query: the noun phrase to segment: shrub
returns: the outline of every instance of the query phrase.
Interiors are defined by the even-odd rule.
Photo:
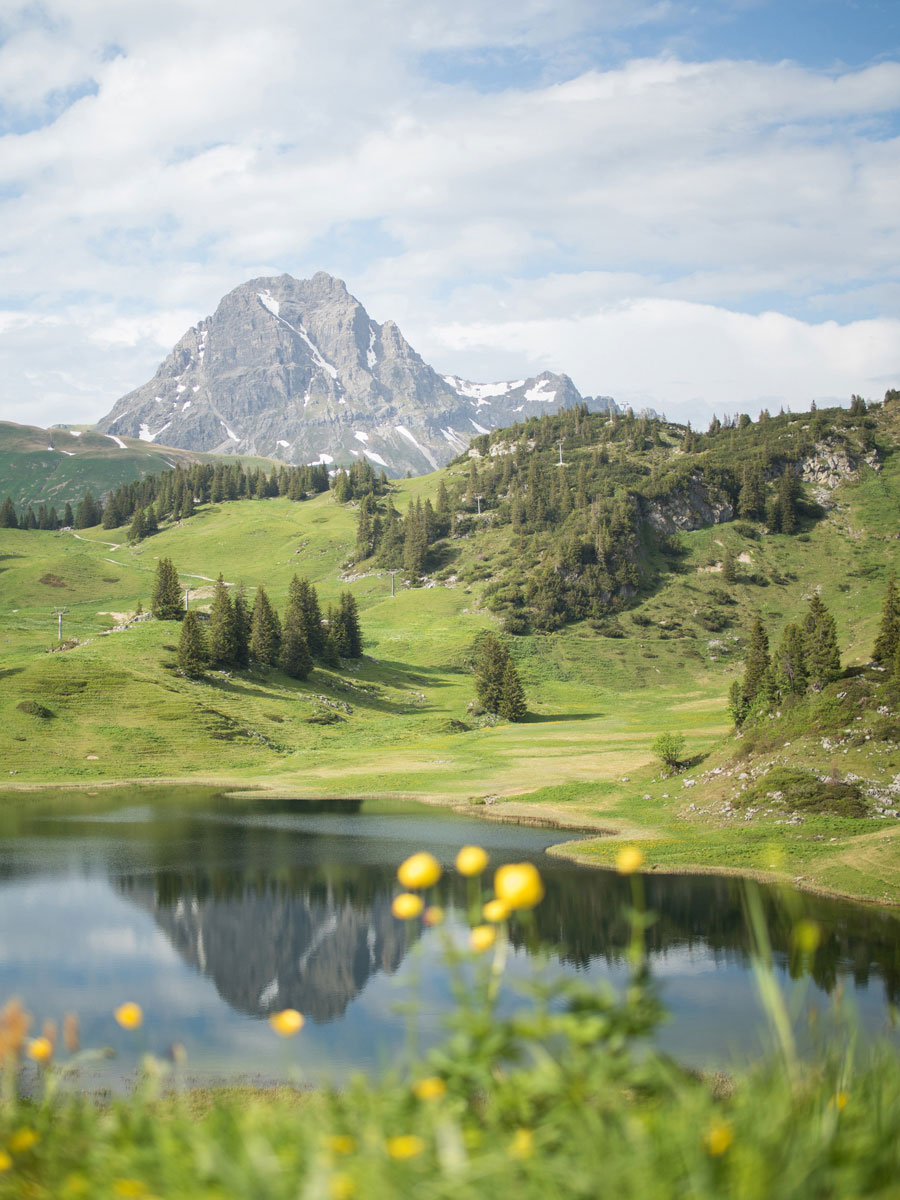
[[[685,739],[683,734],[666,731],[657,734],[651,746],[652,753],[659,758],[665,767],[673,769],[678,767],[685,744]]]

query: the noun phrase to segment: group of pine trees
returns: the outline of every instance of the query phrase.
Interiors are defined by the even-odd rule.
[[[173,560],[164,557],[158,564],[151,603],[151,612],[157,619],[182,621],[177,665],[187,676],[198,677],[207,669],[246,668],[253,662],[280,669],[291,678],[306,679],[317,660],[328,666],[339,667],[341,658],[359,658],[362,653],[362,637],[356,601],[349,591],[341,592],[336,608],[329,607],[324,621],[315,586],[295,575],[289,586],[287,606],[281,618],[271,603],[264,587],[257,588],[251,606],[241,585],[232,594],[220,573],[216,582],[208,619],[195,610],[186,611]]]
[[[882,609],[879,630],[873,649],[873,660],[880,665],[885,666],[891,673],[894,682],[895,690],[900,682],[900,596],[893,574],[890,578]]]
[[[514,722],[523,720],[527,712],[525,696],[522,684],[507,647],[492,634],[488,633],[481,640],[475,667],[475,682],[478,701],[483,710]]]
[[[79,524],[70,504],[65,505],[63,516],[59,516],[55,507],[41,504],[36,511],[32,505],[28,505],[20,518],[12,499],[8,496],[0,506],[0,528],[55,531],[65,527],[86,528],[88,524]]]
[[[814,592],[801,624],[791,623],[785,627],[777,650],[770,655],[768,636],[760,616],[756,616],[750,631],[743,678],[733,682],[729,695],[729,712],[738,728],[752,712],[768,713],[780,702],[784,702],[790,697],[800,697],[811,691],[818,692],[840,675],[841,667],[835,621],[818,594]]]

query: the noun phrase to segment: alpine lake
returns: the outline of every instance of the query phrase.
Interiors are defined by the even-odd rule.
[[[208,789],[155,787],[6,795],[0,803],[0,1002],[18,995],[38,1021],[77,1013],[84,1046],[112,1048],[116,1055],[86,1069],[79,1082],[88,1087],[127,1088],[144,1052],[165,1057],[177,1043],[186,1050],[185,1079],[202,1084],[217,1081],[339,1083],[351,1074],[399,1067],[413,1037],[420,1051],[439,1040],[452,999],[444,939],[465,945],[467,886],[451,867],[459,846],[475,843],[489,851],[492,869],[504,862],[531,860],[547,885],[529,938],[513,923],[502,1004],[526,1004],[519,987],[532,977],[566,973],[625,989],[632,880],[570,863],[545,851],[573,834],[495,823],[430,806],[396,801],[237,799]],[[643,876],[647,907],[656,917],[646,934],[649,963],[668,1016],[655,1035],[658,1044],[687,1066],[737,1070],[768,1043],[755,983],[741,881],[728,876]],[[810,1045],[848,1011],[863,1037],[893,1037],[892,1009],[900,997],[900,911],[761,886],[776,976],[794,1011],[800,1045]],[[398,863],[419,849],[431,851],[446,867],[433,901],[446,907],[447,920],[437,929],[391,915]],[[817,922],[822,940],[807,973],[792,955],[793,930],[803,917]],[[284,1007],[298,1009],[307,1019],[301,1034],[289,1041],[275,1036],[266,1018]],[[126,1000],[138,1001],[145,1013],[142,1028],[128,1033],[116,1025],[112,1010]]]

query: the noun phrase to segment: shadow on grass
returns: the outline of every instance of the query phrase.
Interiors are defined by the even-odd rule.
[[[597,719],[605,714],[598,712],[586,712],[582,713],[565,713],[554,715],[547,715],[527,713],[520,723],[524,724],[541,723],[556,723]]]

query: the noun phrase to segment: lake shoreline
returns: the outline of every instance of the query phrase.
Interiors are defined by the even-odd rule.
[[[314,793],[281,785],[249,784],[229,778],[205,776],[112,779],[55,783],[23,781],[7,784],[2,791],[25,796],[52,790],[71,791],[82,795],[128,787],[152,788],[177,786],[220,789],[224,798],[236,800],[315,800],[338,801],[395,800],[448,809],[460,814],[493,823],[545,829],[624,842],[648,842],[653,840],[653,831],[586,814],[571,817],[540,804],[528,805],[534,812],[495,810],[495,805],[514,805],[518,797],[497,797],[495,801],[461,803],[458,795],[449,793],[424,795],[412,792],[384,791],[356,794],[346,791],[329,794],[318,788]],[[663,861],[646,866],[645,874],[659,876],[706,875],[748,879],[769,885],[780,884],[807,894],[857,903],[890,911],[900,907],[900,900],[892,900],[826,886],[781,872],[718,864],[667,863]],[[596,870],[615,871],[613,863],[602,862],[574,848],[585,838],[571,837],[547,847],[547,854]]]

